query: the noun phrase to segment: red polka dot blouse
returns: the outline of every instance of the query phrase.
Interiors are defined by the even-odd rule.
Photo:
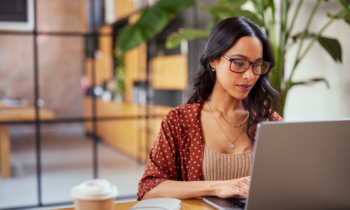
[[[180,105],[172,110],[163,118],[158,135],[149,154],[145,170],[138,187],[137,200],[141,200],[142,196],[156,186],[166,180],[189,181],[198,181],[203,180],[202,173],[202,160],[204,145],[203,136],[201,130],[199,114],[203,101],[202,99],[195,103]],[[275,111],[267,121],[284,121]]]

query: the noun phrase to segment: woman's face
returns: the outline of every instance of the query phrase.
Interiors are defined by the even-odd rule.
[[[238,99],[242,99],[246,98],[248,94],[255,84],[259,78],[259,75],[253,74],[253,65],[251,65],[247,71],[243,73],[237,73],[230,71],[230,61],[222,56],[218,60],[210,61],[211,67],[216,69],[216,81],[215,86],[220,85],[224,91],[228,92],[231,96]],[[263,46],[261,40],[257,37],[250,36],[246,36],[240,38],[231,48],[223,54],[231,58],[237,58],[247,60],[251,62],[259,61],[263,60]]]

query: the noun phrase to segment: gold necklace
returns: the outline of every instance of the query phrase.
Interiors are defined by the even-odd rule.
[[[224,121],[232,127],[237,128],[241,127],[248,119],[249,117],[249,112],[247,109],[247,116],[245,120],[239,124],[237,125],[230,124],[221,114],[209,101],[208,102],[210,105],[211,106],[217,111],[218,111],[220,115],[224,120]]]
[[[237,140],[241,134],[243,130],[244,127],[243,127],[234,141],[233,140],[233,143],[224,131],[218,122],[216,118],[213,113],[211,106],[211,105],[208,100],[210,110],[211,110],[212,115],[216,121],[220,128],[227,138],[231,144],[230,143],[230,148],[233,149],[235,148],[235,144],[234,144]]]

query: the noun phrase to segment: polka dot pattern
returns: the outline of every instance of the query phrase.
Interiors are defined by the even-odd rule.
[[[141,197],[147,192],[151,190],[156,186],[166,180],[189,181],[198,181],[203,180],[202,171],[202,161],[204,146],[203,135],[201,129],[199,114],[201,105],[203,101],[202,99],[195,103],[181,105],[173,109],[163,118],[158,135],[150,152],[148,158],[144,173],[139,183],[138,187],[137,200],[141,200]],[[283,120],[275,111],[267,121],[281,121]]]

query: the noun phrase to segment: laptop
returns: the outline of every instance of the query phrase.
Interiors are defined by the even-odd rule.
[[[306,209],[310,210],[315,209],[319,210],[326,209],[350,209],[350,119],[337,120],[310,122],[263,122],[258,125],[257,132],[257,142],[255,146],[249,191],[247,200],[241,197],[234,197],[227,199],[223,199],[216,197],[207,196],[201,197],[203,201],[218,209],[227,210],[239,209],[252,210],[282,209],[285,210]]]

